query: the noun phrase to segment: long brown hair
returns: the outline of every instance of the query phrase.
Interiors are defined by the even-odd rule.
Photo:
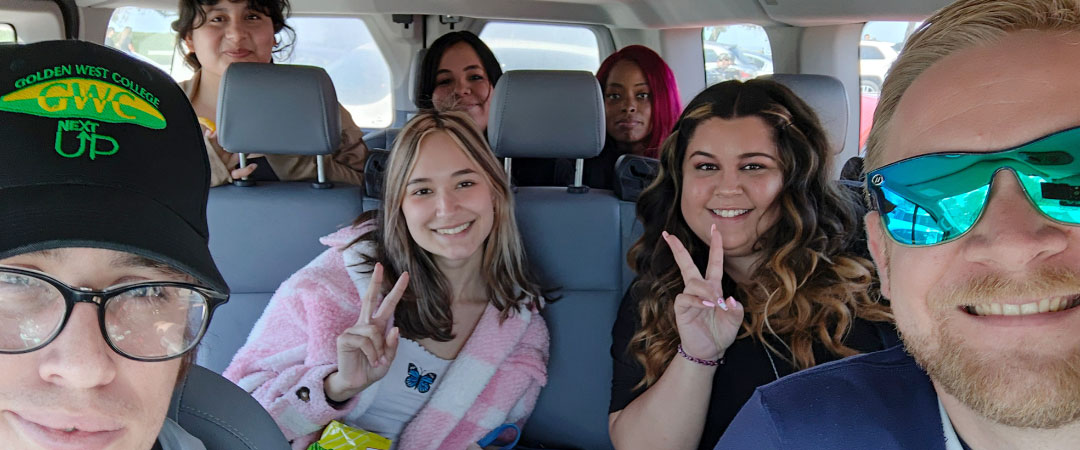
[[[674,355],[679,339],[673,308],[674,297],[685,287],[670,250],[659,237],[664,230],[680,239],[699,265],[707,260],[708,246],[690,229],[681,213],[682,165],[689,142],[697,126],[709,118],[759,117],[771,126],[784,176],[783,186],[775,201],[781,215],[776,224],[758,238],[755,247],[766,259],[755,268],[750,286],[739,286],[735,295],[747,308],[740,338],[751,336],[801,370],[814,365],[813,343],[820,342],[834,355],[847,356],[858,352],[842,343],[855,317],[876,321],[891,320],[891,311],[868,292],[876,280],[871,262],[846,251],[856,237],[858,222],[849,197],[840,192],[831,178],[828,140],[814,111],[782,84],[767,80],[727,81],[706,89],[691,101],[661,149],[659,176],[638,198],[637,213],[644,226],[644,234],[629,251],[628,261],[639,277],[631,287],[639,306],[642,327],[631,339],[630,350],[647,371],[641,386],[649,386],[659,378]],[[765,334],[773,335],[784,347],[785,352],[771,346]]]
[[[524,307],[538,310],[542,305],[540,288],[529,267],[515,218],[513,197],[504,170],[470,117],[461,111],[423,111],[405,125],[391,150],[387,166],[382,202],[377,210],[362,214],[355,222],[359,224],[374,219],[377,226],[352,244],[368,242],[374,245],[375,251],[363,264],[371,268],[376,261],[384,264],[384,280],[395,280],[406,270],[410,275],[409,285],[395,311],[395,325],[400,328],[402,335],[411,339],[429,338],[444,342],[453,339],[453,319],[450,304],[452,293],[449,283],[428,252],[419,246],[409,233],[402,209],[409,176],[415,166],[423,138],[434,132],[446,132],[479,168],[482,175],[490,185],[494,200],[494,218],[491,233],[483,243],[481,272],[490,302],[500,311],[502,321]],[[390,281],[383,284],[387,291],[394,282]]]

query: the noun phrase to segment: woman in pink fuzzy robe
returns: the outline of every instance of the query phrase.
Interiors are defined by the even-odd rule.
[[[482,137],[465,114],[429,112],[416,116],[402,131],[389,158],[383,201],[377,214],[366,213],[353,225],[321,239],[330,248],[287,280],[276,293],[224,375],[249,392],[271,413],[295,449],[305,449],[331,420],[391,429],[397,449],[466,449],[504,422],[524,425],[546,380],[549,334],[539,311],[543,304],[540,289],[529,272],[514,216],[512,195],[503,171]],[[400,353],[442,366],[437,375],[408,361],[394,359]],[[373,278],[383,279],[370,291]]]

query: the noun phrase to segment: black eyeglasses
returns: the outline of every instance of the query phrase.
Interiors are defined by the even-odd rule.
[[[100,329],[108,345],[121,356],[140,361],[162,361],[180,356],[195,347],[205,332],[214,310],[228,300],[228,295],[188,283],[159,281],[131,284],[100,291],[75,288],[39,272],[0,266],[0,353],[13,354],[32,352],[46,346],[61,333],[77,302],[97,304]]]

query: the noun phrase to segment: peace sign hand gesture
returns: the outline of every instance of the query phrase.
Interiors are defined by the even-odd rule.
[[[675,260],[680,269],[684,285],[684,291],[676,296],[674,304],[676,323],[683,351],[693,357],[705,360],[716,360],[722,357],[727,348],[733,343],[743,319],[744,310],[743,305],[731,297],[724,298],[722,285],[724,256],[722,237],[714,224],[710,229],[710,247],[708,263],[704,277],[679,239],[665,232],[661,233],[672,252]]]
[[[324,389],[327,397],[336,402],[346,401],[386,375],[396,354],[400,332],[397,327],[386,330],[397,304],[406,289],[409,279],[408,272],[402,273],[392,289],[383,300],[380,293],[384,267],[376,262],[366,295],[362,299],[360,316],[354,326],[345,330],[337,339],[338,370],[327,377],[324,383]],[[372,312],[382,299],[377,311]]]

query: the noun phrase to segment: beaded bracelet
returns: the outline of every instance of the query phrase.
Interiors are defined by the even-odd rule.
[[[717,366],[724,363],[724,358],[722,357],[717,360],[706,360],[694,357],[686,353],[680,343],[677,348],[679,354],[686,359],[690,361],[701,365],[710,366]]]

